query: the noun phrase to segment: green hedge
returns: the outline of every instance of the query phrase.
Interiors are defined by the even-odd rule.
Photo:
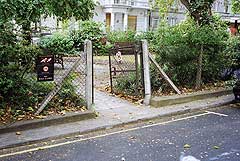
[[[58,33],[54,33],[53,35],[46,37],[44,37],[40,40],[39,45],[41,48],[49,50],[47,51],[54,54],[64,53],[67,54],[73,54],[75,53],[74,42],[70,37],[69,35],[65,34]]]
[[[155,53],[157,62],[163,67],[165,71],[176,84],[180,86],[192,86],[195,82],[196,73],[197,69],[197,61],[200,50],[202,44],[204,48],[203,66],[203,70],[202,79],[203,83],[213,82],[214,81],[219,80],[220,73],[225,67],[228,63],[224,51],[226,47],[226,43],[225,43],[228,38],[228,34],[226,31],[226,25],[218,19],[214,24],[207,26],[197,27],[192,20],[188,20],[178,25],[172,27],[165,25],[160,26],[158,30],[153,34],[155,38],[151,38],[150,45]],[[157,79],[155,75],[152,81],[154,87],[159,88],[159,82],[154,80]]]
[[[93,44],[93,49],[95,54],[102,55],[104,55],[105,54],[101,52],[105,52],[104,48],[105,46],[101,41],[104,36],[103,31],[103,25],[100,23],[92,21],[81,21],[79,24],[79,29],[70,32],[70,36],[71,38],[74,43],[74,47],[78,48],[81,50],[83,50],[84,41],[87,40],[91,40]]]

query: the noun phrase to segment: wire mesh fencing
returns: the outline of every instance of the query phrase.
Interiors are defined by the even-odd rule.
[[[51,89],[41,102],[41,103],[36,114],[39,114],[47,105],[50,106],[52,105],[64,108],[65,109],[81,108],[84,106],[89,109],[93,102],[93,71],[92,66],[93,68],[92,42],[86,39],[84,46],[84,52],[80,52],[76,55],[67,57],[63,55],[53,56],[59,59],[58,61],[54,60],[55,64],[54,65],[54,81],[49,83],[45,82]]]
[[[38,113],[46,106],[51,106],[63,108],[78,108],[86,105],[86,61],[87,63],[86,56],[86,52],[80,52],[76,55],[72,56],[65,56],[63,55],[59,56],[54,56],[54,81],[40,82],[38,83],[43,85],[45,89],[45,91],[42,96],[43,100],[40,102],[39,107]]]

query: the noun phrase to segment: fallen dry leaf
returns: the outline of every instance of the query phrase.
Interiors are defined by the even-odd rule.
[[[221,147],[217,146],[213,146],[214,149],[219,149]]]
[[[79,138],[83,136],[84,135],[79,135],[75,136],[75,138]]]
[[[20,117],[21,118],[17,118],[17,121],[20,121],[24,119]]]
[[[147,122],[150,124],[151,124],[155,123],[152,121]]]
[[[132,136],[128,139],[135,140],[136,140],[136,137],[134,136]]]
[[[59,113],[62,115],[66,115],[66,111],[64,110]]]
[[[185,143],[184,148],[189,149],[187,148],[191,148],[191,145],[187,144],[186,145]]]
[[[81,108],[81,110],[80,108],[81,112],[84,112],[86,110]]]
[[[35,118],[40,119],[45,119],[46,117],[47,116],[40,115],[39,116],[35,116]]]
[[[21,132],[16,132],[16,135],[21,135]]]

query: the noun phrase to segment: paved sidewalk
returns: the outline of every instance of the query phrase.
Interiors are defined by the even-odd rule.
[[[182,104],[162,107],[163,108],[152,108],[141,105],[136,106],[126,101],[109,95],[99,91],[95,91],[95,110],[100,114],[96,119],[86,120],[75,122],[33,129],[22,131],[20,136],[13,132],[2,134],[0,134],[0,149],[8,147],[13,147],[18,145],[22,145],[35,142],[40,141],[62,137],[75,134],[78,135],[82,133],[108,128],[134,122],[141,120],[145,120],[158,117],[163,116],[186,112],[193,110],[201,109],[211,107],[216,107],[228,103],[233,100],[233,95],[230,95],[208,99]]]

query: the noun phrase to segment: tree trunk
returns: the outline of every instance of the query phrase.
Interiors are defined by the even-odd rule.
[[[197,72],[196,77],[196,81],[195,88],[198,89],[201,87],[202,79],[202,72],[203,58],[203,44],[201,44],[201,47],[200,52],[198,57]]]
[[[31,43],[32,38],[31,37],[31,23],[29,22],[27,22],[22,25],[23,34],[23,38],[25,42],[23,43],[26,45],[30,45]]]

